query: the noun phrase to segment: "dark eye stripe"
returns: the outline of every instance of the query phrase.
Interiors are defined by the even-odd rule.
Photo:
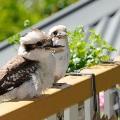
[[[64,32],[68,33],[67,32],[67,29],[65,27]]]
[[[64,31],[67,33],[67,30]]]
[[[25,47],[26,51],[28,52],[34,49],[39,48],[43,45],[42,42],[38,42],[35,44],[26,44]]]
[[[37,42],[36,44],[37,46],[41,46],[43,44],[41,42]]]
[[[25,44],[25,48],[27,52],[28,52],[36,48],[35,45],[31,44],[27,44],[26,46]]]
[[[56,36],[58,32],[59,31],[55,31],[52,33]]]

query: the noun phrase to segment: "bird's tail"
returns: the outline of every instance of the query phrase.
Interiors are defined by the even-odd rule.
[[[8,92],[2,95],[0,95],[0,103],[2,103],[6,101],[9,101],[16,98],[16,95],[17,89],[15,89],[13,90]]]

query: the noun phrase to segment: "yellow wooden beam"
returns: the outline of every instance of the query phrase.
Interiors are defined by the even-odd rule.
[[[22,101],[13,101],[7,102],[0,104],[0,120],[40,120],[49,116],[55,113],[76,103],[83,101],[88,98],[92,96],[91,87],[91,81],[90,76],[68,76],[63,78],[58,82],[65,82],[66,84],[60,88],[52,88],[39,98]],[[102,64],[94,66],[88,69],[82,71],[82,72],[93,73],[96,75],[96,89],[97,93],[103,90],[106,90],[114,86],[118,83],[120,83],[120,77],[119,79],[120,71],[120,64],[118,63],[114,63],[116,64]],[[117,60],[120,60],[120,58],[117,58]]]

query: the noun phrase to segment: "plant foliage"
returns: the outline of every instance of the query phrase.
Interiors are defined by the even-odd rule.
[[[103,39],[101,35],[100,34],[96,34],[94,30],[89,30],[90,34],[86,43],[84,39],[86,35],[86,34],[82,26],[78,26],[78,28],[77,26],[73,32],[68,31],[70,32],[68,32],[69,36],[69,46],[71,55],[69,65],[68,72],[73,72],[75,70],[81,69],[87,67],[89,67],[93,65],[101,63],[103,60],[107,61],[111,58],[109,58],[109,54],[113,51],[117,50],[111,46],[104,40]]]
[[[19,44],[21,42],[19,41],[21,36],[19,35],[21,34],[17,34],[15,35],[14,35],[8,39],[8,42],[11,44]]]
[[[90,36],[89,34],[88,39],[86,43],[84,39],[86,35],[86,34],[82,26],[78,26],[78,28],[77,26],[73,32],[71,31],[68,32],[69,38],[69,44],[70,52],[71,56],[70,57],[69,66],[67,72],[72,72],[76,70],[82,69],[86,67],[88,67],[101,63],[102,61],[106,61],[110,60],[110,58],[109,56],[111,52],[117,50],[111,46],[104,40],[103,40],[101,35],[95,33],[95,30],[90,30]],[[15,45],[20,43],[19,41],[21,36],[19,35],[21,34],[17,34],[9,38],[8,42],[11,44],[15,44]],[[24,23],[24,27],[30,26],[30,22],[29,20],[25,20]]]
[[[77,1],[77,0],[44,0],[0,0],[0,12],[1,16],[0,17],[0,42],[13,35],[18,33],[19,32],[24,29],[23,24],[24,23],[20,21],[26,21],[24,20],[29,19],[31,21],[31,25],[35,24],[35,23],[40,21],[49,16],[60,10],[73,3]]]
[[[20,39],[21,35],[19,33],[17,34],[16,34],[12,36],[8,39],[9,44],[16,44],[14,45],[19,44],[20,44]],[[30,25],[30,19],[29,21],[28,19],[24,21],[24,26],[25,28],[30,27],[31,23]]]

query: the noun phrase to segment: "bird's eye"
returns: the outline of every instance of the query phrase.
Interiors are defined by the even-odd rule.
[[[41,42],[37,42],[36,44],[37,46],[41,46],[43,44]]]
[[[57,31],[54,31],[53,34],[56,35],[57,35]]]

